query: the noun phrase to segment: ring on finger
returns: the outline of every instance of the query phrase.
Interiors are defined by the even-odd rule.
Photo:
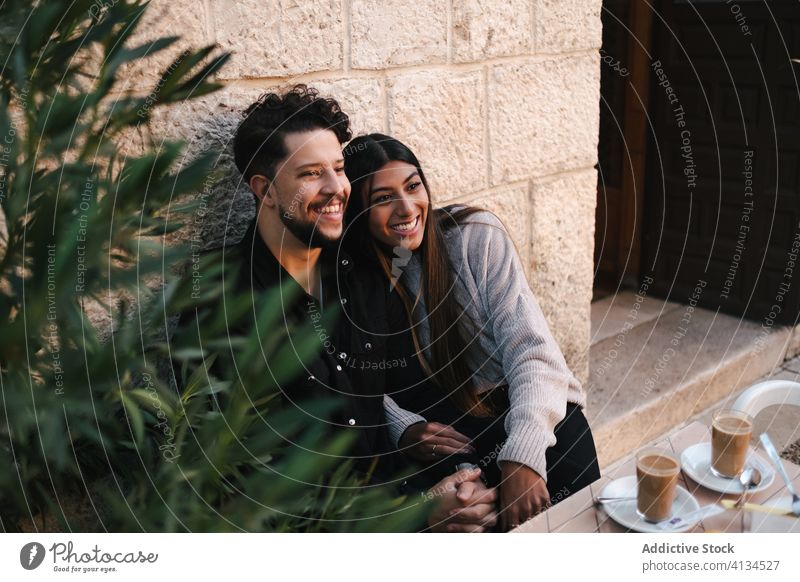
[[[432,456],[436,457],[436,453],[435,450],[438,445],[433,445],[432,451],[431,452]]]

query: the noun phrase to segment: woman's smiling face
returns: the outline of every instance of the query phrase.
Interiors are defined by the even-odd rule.
[[[386,164],[377,171],[372,178],[371,188],[367,197],[367,205],[369,209],[369,229],[371,236],[384,245],[391,247],[401,247],[414,251],[422,244],[429,205],[428,194],[415,166],[405,162],[393,161]]]

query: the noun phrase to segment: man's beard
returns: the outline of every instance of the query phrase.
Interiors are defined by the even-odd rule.
[[[289,210],[279,203],[278,204],[279,215],[284,225],[295,238],[309,248],[323,248],[335,245],[339,240],[338,236],[332,239],[321,232],[315,221],[301,221],[295,218],[297,212]]]

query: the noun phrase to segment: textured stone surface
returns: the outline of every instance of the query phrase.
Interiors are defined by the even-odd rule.
[[[800,466],[800,440],[789,445],[782,451],[781,456],[783,458],[790,461],[795,464]]]
[[[198,49],[211,43],[206,26],[207,13],[203,2],[178,2],[166,0],[151,0],[149,8],[143,13],[142,20],[128,45],[137,46],[168,36],[180,36],[181,38],[168,48],[152,54],[140,62],[123,67],[120,72],[117,89],[153,89],[161,75],[185,49]]]
[[[401,0],[351,0],[351,64],[352,68],[376,69],[401,65],[443,63],[447,60],[447,2],[443,0],[419,0],[412,2]]]
[[[452,22],[452,54],[454,62],[464,62],[477,61],[494,57],[526,54],[532,51],[532,31],[533,25],[531,3],[527,0],[510,0],[503,2],[483,2],[479,0],[454,0]]]
[[[572,371],[582,383],[588,380],[588,345],[591,327],[590,313],[593,279],[594,211],[596,204],[596,171],[592,169],[551,179],[534,181],[531,202],[531,281],[544,313]]]
[[[215,39],[223,49],[233,52],[232,60],[222,73],[222,78],[247,78],[294,75],[310,72],[340,69],[343,63],[343,43],[342,2],[338,0],[290,0],[281,2],[257,0],[211,0],[211,16],[215,30]]]
[[[783,367],[786,370],[800,374],[800,357],[793,357],[795,358],[788,359],[784,362]]]
[[[483,75],[480,70],[465,73],[443,72],[422,72],[403,75],[391,81],[389,86],[390,104],[390,134],[399,139],[414,150],[425,171],[435,200],[446,200],[478,191],[487,186],[487,164],[484,142],[485,113]]]
[[[554,58],[538,62],[494,66],[489,73],[489,103],[491,176],[494,184],[546,175],[559,171],[593,166],[596,162],[599,126],[599,56],[584,56]]]
[[[155,115],[151,129],[152,137],[157,141],[166,137],[183,139],[188,143],[187,160],[207,151],[215,154],[214,165],[223,173],[219,180],[209,179],[197,194],[202,204],[193,217],[192,228],[177,234],[175,240],[185,240],[190,237],[195,237],[203,249],[221,246],[226,237],[238,241],[254,213],[252,194],[233,164],[232,139],[243,110],[265,90],[271,88],[229,86],[219,92],[194,100],[185,102],[160,111]]]
[[[514,185],[487,193],[485,192],[474,194],[448,202],[458,202],[476,206],[492,212],[500,218],[513,240],[527,274],[529,274],[530,250],[530,228],[528,218],[530,216],[529,187],[527,183]]]
[[[644,295],[637,301],[637,292],[632,290],[625,290],[592,302],[591,307],[591,343],[595,344],[624,331],[627,325],[633,322],[644,323],[677,309],[681,308],[681,304],[650,295]]]
[[[800,325],[793,327],[790,339],[789,346],[787,347],[787,351],[786,358],[792,358],[800,354]]]
[[[564,52],[582,49],[600,48],[602,41],[602,29],[600,16],[602,4],[601,0],[534,0],[534,8],[535,30],[534,35],[536,51],[545,53],[558,52]]]
[[[343,78],[334,80],[316,81],[309,84],[319,90],[321,95],[338,99],[343,111],[349,115],[354,138],[360,134],[376,132],[386,133],[387,129],[386,124],[386,110],[383,92],[383,80],[376,78]]]

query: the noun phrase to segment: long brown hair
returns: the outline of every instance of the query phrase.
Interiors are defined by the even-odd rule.
[[[423,369],[461,411],[476,416],[490,416],[494,411],[488,400],[479,395],[472,380],[473,374],[467,360],[470,344],[476,340],[476,325],[456,299],[453,292],[454,279],[444,237],[446,228],[456,227],[467,217],[482,210],[475,207],[465,207],[452,212],[442,209],[433,210],[429,186],[419,162],[411,150],[399,141],[383,134],[373,133],[353,140],[344,150],[345,170],[353,189],[346,211],[347,234],[345,241],[350,251],[363,255],[365,249],[371,249],[370,254],[389,281],[397,280],[392,271],[392,256],[369,234],[368,223],[369,209],[368,198],[373,176],[386,164],[392,161],[401,161],[414,166],[427,193],[430,211],[424,226],[422,243],[418,250],[422,260],[422,277],[420,289],[414,297],[399,279],[396,284],[396,289],[405,307],[411,327],[415,348]],[[430,330],[430,363],[421,350],[417,331],[419,298],[424,298]]]

